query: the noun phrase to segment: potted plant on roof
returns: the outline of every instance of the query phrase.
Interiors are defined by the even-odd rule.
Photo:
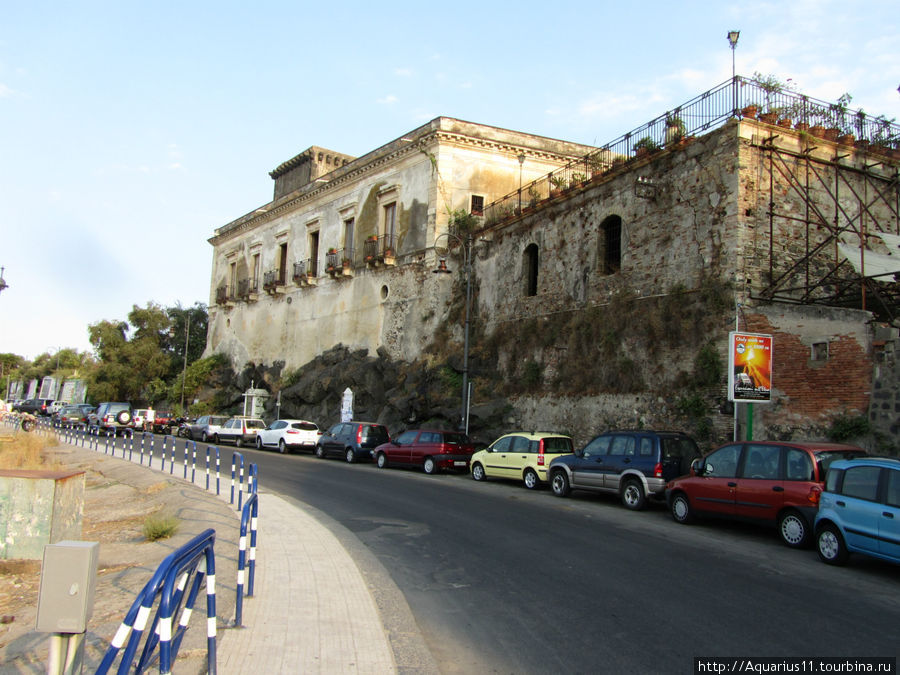
[[[848,105],[852,98],[847,92],[838,98],[837,102],[829,105],[828,112],[828,126],[825,132],[825,139],[833,141],[837,141],[839,136],[843,135],[848,109]]]
[[[658,144],[649,136],[645,136],[637,141],[634,146],[634,151],[637,158],[643,157],[653,152],[656,152],[659,148]]]
[[[553,186],[550,191],[550,196],[553,197],[557,196],[568,187],[568,183],[565,177],[559,175],[555,176],[551,176],[549,180],[552,186]]]
[[[666,121],[665,141],[666,145],[679,143],[684,138],[686,129],[685,125],[682,119],[675,114],[667,114]]]
[[[756,71],[753,76],[753,80],[765,94],[765,104],[766,110],[758,116],[759,120],[768,124],[775,124],[779,110],[776,105],[777,101],[777,94],[781,93],[784,89],[784,84],[775,76],[770,74],[765,76]]]

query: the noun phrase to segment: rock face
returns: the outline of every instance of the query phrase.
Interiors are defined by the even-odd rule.
[[[345,389],[350,388],[354,393],[353,418],[387,425],[391,434],[396,435],[406,429],[426,426],[453,429],[459,426],[461,392],[457,373],[448,366],[429,366],[421,362],[409,363],[394,361],[383,348],[373,357],[364,349],[353,350],[338,344],[299,369],[283,378],[283,362],[270,367],[249,363],[239,375],[224,369],[213,377],[219,387],[217,394],[225,412],[239,413],[242,405],[242,393],[251,386],[265,388],[272,394],[266,404],[266,421],[277,417],[309,419],[325,429],[340,421],[341,403]],[[509,401],[501,397],[492,397],[485,401],[483,394],[470,410],[470,433],[476,440],[487,443],[503,433],[505,417],[510,409]],[[278,387],[281,387],[280,410],[276,411]]]

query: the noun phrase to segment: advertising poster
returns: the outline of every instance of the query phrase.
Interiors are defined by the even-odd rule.
[[[730,332],[729,337],[729,400],[736,402],[748,402],[765,403],[771,401],[772,366],[773,362],[772,358],[773,340],[771,335],[735,332]]]

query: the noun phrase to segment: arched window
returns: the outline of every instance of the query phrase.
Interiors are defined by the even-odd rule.
[[[599,258],[599,267],[602,274],[610,275],[619,272],[621,267],[621,241],[622,221],[620,216],[614,215],[608,217],[602,222],[600,227]]]
[[[525,249],[523,255],[523,269],[525,276],[525,295],[529,297],[536,296],[538,287],[538,269],[539,261],[537,244],[531,243]]]

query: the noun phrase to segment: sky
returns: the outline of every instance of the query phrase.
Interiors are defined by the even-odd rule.
[[[602,145],[732,77],[732,57],[726,32],[741,31],[734,55],[737,75],[772,74],[812,97],[832,101],[847,91],[866,113],[900,119],[900,8],[895,0],[759,2],[504,2],[335,2],[196,0],[34,1],[0,0],[0,263],[8,288],[0,293],[0,351],[31,358],[66,347],[89,352],[88,326],[101,320],[125,321],[133,306],[209,303],[213,230],[271,201],[274,186],[268,172],[313,144],[358,157],[441,115],[585,144]]]

